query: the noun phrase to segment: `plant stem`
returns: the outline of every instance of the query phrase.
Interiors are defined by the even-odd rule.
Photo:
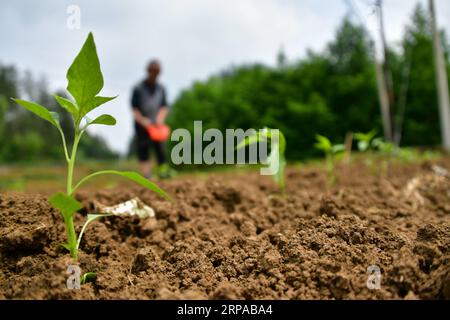
[[[69,164],[70,158],[68,154],[67,146],[65,136],[63,131],[61,127],[58,127],[58,129],[60,133],[62,139],[64,151],[65,156],[67,164],[68,162]]]
[[[67,195],[71,195],[73,192],[72,183],[73,179],[74,167],[76,156],[77,149],[82,133],[76,128],[72,150],[68,163],[67,180]],[[71,256],[75,260],[77,260],[78,249],[77,246],[77,240],[73,218],[73,215],[65,219],[66,233],[67,237],[67,241]]]
[[[72,186],[73,178],[74,167],[76,156],[77,148],[81,137],[81,133],[77,130],[76,129],[72,151],[71,156],[68,163],[67,184],[67,194],[70,195],[72,194],[73,190]]]
[[[66,232],[67,239],[70,252],[71,256],[74,260],[77,260],[78,256],[78,249],[76,243],[77,243],[75,229],[73,220],[73,216],[71,216],[71,217],[65,220]]]
[[[327,153],[326,158],[326,166],[327,178],[327,182],[328,186],[330,186],[334,185],[336,178],[335,179],[334,168],[334,163],[333,154],[331,153]]]

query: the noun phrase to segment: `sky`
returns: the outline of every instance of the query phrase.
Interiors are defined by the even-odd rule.
[[[107,96],[120,95],[117,99],[93,111],[92,117],[106,112],[115,116],[119,123],[114,127],[98,126],[89,130],[104,137],[111,148],[122,153],[126,152],[133,133],[130,99],[132,87],[144,78],[146,62],[155,57],[162,61],[163,71],[159,81],[166,87],[170,104],[182,90],[188,88],[194,81],[207,79],[210,75],[233,65],[256,62],[271,65],[275,65],[277,54],[282,48],[290,62],[304,56],[308,48],[320,52],[333,38],[336,30],[345,15],[351,12],[353,21],[364,23],[373,37],[378,38],[376,18],[373,12],[372,0],[156,0],[69,0],[0,0],[0,64],[15,64],[21,70],[29,70],[38,77],[44,75],[51,91],[66,88],[66,71],[81,47],[88,33],[93,31],[104,77],[105,86],[101,94]],[[428,0],[384,0],[385,22],[388,42],[395,44],[399,42],[416,3],[420,2],[427,6]],[[450,33],[450,0],[435,0],[439,27]],[[68,9],[73,4],[80,10],[80,29],[67,27],[74,16]],[[356,10],[349,11],[351,3]]]

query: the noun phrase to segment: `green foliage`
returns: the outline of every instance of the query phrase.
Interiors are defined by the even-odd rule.
[[[193,120],[202,120],[205,128],[214,127],[221,130],[238,127],[243,129],[267,127],[280,129],[288,141],[295,141],[295,148],[286,149],[286,159],[302,159],[319,154],[311,146],[314,142],[314,133],[319,131],[328,136],[343,138],[348,130],[369,130],[380,125],[378,118],[379,112],[373,63],[367,38],[362,28],[345,21],[336,33],[336,38],[322,54],[309,52],[306,58],[290,64],[286,64],[281,68],[256,64],[232,68],[211,77],[206,82],[197,82],[190,89],[183,91],[173,105],[168,121],[173,128],[183,127],[191,130]]]
[[[24,162],[52,162],[64,160],[64,155],[57,144],[51,144],[46,141],[55,141],[61,137],[60,130],[54,130],[52,126],[48,126],[48,121],[36,121],[36,115],[32,112],[28,112],[8,97],[23,95],[35,103],[45,107],[50,114],[58,112],[59,123],[68,142],[73,141],[74,135],[74,124],[70,110],[74,111],[75,105],[67,97],[65,93],[59,92],[55,95],[49,94],[45,79],[36,79],[28,72],[21,76],[13,67],[4,66],[0,63],[0,164]],[[112,159],[117,158],[117,154],[110,149],[104,139],[85,131],[78,147],[78,158]]]
[[[334,184],[336,179],[334,171],[335,169],[335,161],[338,155],[345,151],[345,146],[342,144],[334,144],[326,137],[320,134],[316,134],[316,141],[317,141],[314,145],[315,148],[323,152],[325,156],[326,160],[326,165],[329,182],[330,184]]]
[[[78,118],[78,109],[76,105],[71,101],[70,100],[63,97],[57,96],[59,95],[54,95],[55,98],[61,107],[63,107],[68,112],[76,118]]]
[[[93,120],[87,123],[89,124],[86,125],[99,124],[111,126],[113,126],[116,124],[116,120],[113,116],[106,114],[104,114],[99,116]]]
[[[72,114],[77,125],[83,117],[92,110],[101,105],[115,98],[116,97],[102,97],[97,95],[103,87],[103,76],[100,67],[100,63],[97,54],[94,39],[92,33],[89,33],[88,37],[79,53],[68,70],[67,75],[68,84],[67,89],[75,100],[78,112]]]
[[[80,279],[80,284],[82,284],[82,285],[90,282],[94,282],[95,281],[97,276],[96,273],[92,272],[87,272],[82,275]]]
[[[404,64],[410,64],[410,73],[407,79],[408,89],[405,98],[406,102],[405,115],[405,119],[403,131],[402,144],[406,146],[416,145],[423,146],[430,146],[439,145],[441,140],[436,89],[436,82],[433,58],[433,44],[430,23],[430,17],[426,9],[420,4],[418,4],[412,16],[412,21],[407,27],[402,43],[402,49],[403,56],[398,55],[395,59],[399,61],[394,67],[394,83],[403,84],[402,75]],[[450,68],[448,46],[448,36],[443,34],[442,39],[448,68]],[[400,88],[396,88],[396,92],[400,92]]]
[[[284,193],[285,191],[285,172],[286,160],[285,156],[286,146],[286,139],[284,135],[281,131],[277,130],[269,129],[267,129],[261,132],[258,131],[254,134],[246,138],[237,145],[236,149],[240,149],[255,143],[269,143],[274,148],[271,149],[267,159],[267,165],[271,168],[277,168],[276,172],[273,176],[274,181],[278,184],[281,192]],[[274,134],[276,136],[274,139]]]
[[[67,243],[62,245],[65,248],[70,251],[72,258],[77,259],[78,250],[76,237],[73,219],[74,214],[83,207],[81,203],[77,201],[74,197],[65,194],[60,191],[49,198],[50,204],[61,213],[63,219],[66,226],[66,231]]]
[[[322,52],[310,52],[303,58],[297,61],[273,67],[257,64],[234,67],[215,74],[205,81],[195,83],[180,94],[174,103],[168,121],[173,128],[186,128],[192,132],[194,120],[202,120],[204,128],[241,128],[245,129],[267,127],[280,129],[289,141],[295,142],[295,148],[289,148],[286,152],[287,159],[298,160],[319,155],[318,151],[310,147],[315,143],[314,132],[320,132],[326,136],[342,140],[349,131],[368,132],[373,129],[382,132],[376,82],[373,52],[370,40],[363,28],[346,19],[339,27],[334,38]],[[405,115],[403,125],[403,145],[437,145],[440,140],[434,69],[432,63],[432,42],[428,15],[420,5],[414,15],[405,34],[400,52],[388,47],[391,60],[397,102],[393,110],[398,114],[400,95],[404,70],[410,62],[410,76],[406,78],[409,88],[406,95]],[[448,37],[443,37],[444,45],[448,48]]]
[[[79,210],[83,207],[82,204],[72,197],[61,192],[58,192],[49,198],[49,201],[51,205],[55,208],[60,211],[65,220],[71,218],[72,218],[73,214]]]
[[[373,147],[377,150],[383,155],[393,155],[395,149],[395,145],[394,144],[390,142],[386,142],[384,139],[380,138],[375,138],[372,142]]]
[[[136,172],[128,171],[104,170],[103,171],[99,171],[91,174],[80,180],[78,184],[73,188],[73,192],[84,183],[88,180],[96,176],[106,174],[112,174],[121,176],[129,179],[157,193],[168,200],[171,198],[161,189],[156,185]]]
[[[345,149],[344,145],[342,144],[332,144],[330,140],[326,137],[322,135],[318,134],[315,135],[317,141],[314,145],[314,147],[318,150],[322,151],[325,155],[327,157],[333,157],[338,154],[344,151]]]
[[[378,131],[374,129],[366,133],[358,132],[354,134],[354,138],[358,141],[358,150],[363,152],[369,150],[371,146],[372,140],[376,136],[377,132]]]
[[[23,100],[19,99],[12,98],[12,100],[19,104],[26,109],[31,112],[45,120],[49,122],[53,125],[59,129],[60,127],[59,121],[59,117],[57,113],[48,111],[46,108],[36,103]]]
[[[76,212],[82,208],[82,204],[75,199],[73,195],[76,189],[88,179],[101,174],[115,174],[129,179],[167,198],[167,194],[157,186],[135,172],[122,172],[111,170],[96,172],[82,179],[74,187],[73,180],[73,174],[77,150],[81,139],[87,127],[91,125],[116,125],[116,120],[110,115],[104,114],[92,120],[87,117],[88,113],[97,107],[113,98],[102,97],[97,95],[103,87],[103,79],[93,37],[90,32],[88,37],[80,52],[75,59],[67,73],[68,85],[67,90],[74,96],[75,101],[55,95],[57,102],[72,115],[74,126],[73,142],[71,152],[67,149],[66,136],[60,124],[60,118],[58,114],[50,111],[42,105],[20,99],[12,99],[19,105],[55,126],[60,133],[68,169],[67,174],[67,184],[66,193],[59,192],[50,197],[49,201],[52,206],[60,212],[64,220],[66,227],[67,243],[62,246],[70,251],[72,258],[77,260],[79,245],[86,226],[93,220],[108,215],[90,215],[77,238],[74,226],[73,217]],[[87,122],[84,126],[80,125],[83,119]]]
[[[8,148],[5,152],[10,152],[13,154],[23,154],[22,160],[32,161],[40,156],[40,152],[43,148],[46,142],[44,141],[43,137],[36,133],[27,131],[19,136],[14,136],[9,140],[7,144]],[[7,157],[7,155],[4,156]]]

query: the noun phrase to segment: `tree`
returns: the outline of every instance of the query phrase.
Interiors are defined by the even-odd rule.
[[[410,59],[411,68],[409,78],[409,89],[407,95],[407,99],[405,114],[403,141],[404,145],[438,145],[440,141],[439,119],[438,115],[435,76],[435,71],[433,68],[433,45],[430,20],[429,16],[422,5],[418,4],[413,13],[411,22],[407,27],[402,43],[403,59]],[[447,63],[448,65],[448,49],[445,53]],[[397,72],[397,78],[400,78],[400,69]],[[440,38],[445,42],[446,37],[444,36]],[[448,44],[444,44],[443,48],[448,48]]]
[[[231,68],[212,76],[206,82],[197,82],[181,93],[174,103],[169,121],[173,128],[183,127],[192,130],[193,120],[202,120],[205,128],[213,127],[223,130],[227,128],[261,128],[265,126],[278,128],[284,132],[288,143],[292,140],[292,147],[286,149],[286,156],[291,159],[302,159],[318,153],[312,147],[316,133],[335,136],[342,141],[348,130],[366,131],[379,126],[378,106],[376,96],[374,71],[370,45],[364,29],[345,19],[336,34],[336,38],[329,44],[324,52],[316,53],[309,51],[306,57],[293,63],[284,62],[273,68],[259,64],[247,65]]]
[[[265,126],[281,129],[285,134],[288,145],[285,156],[292,161],[318,155],[312,147],[316,132],[331,137],[338,142],[342,142],[347,132],[354,131],[367,132],[375,128],[380,133],[382,128],[378,100],[373,51],[370,39],[363,27],[345,18],[337,30],[335,37],[322,52],[308,51],[304,58],[274,67],[257,64],[237,66],[215,74],[205,81],[195,83],[179,95],[174,103],[169,121],[173,129],[181,127],[193,130],[193,120],[203,120],[204,128],[214,127],[223,130],[227,128],[261,128]],[[402,51],[387,46],[393,77],[394,91],[398,93],[393,108],[398,115],[403,115],[403,145],[437,145],[440,139],[436,103],[434,70],[431,63],[432,55],[432,40],[429,26],[429,19],[422,7],[418,5],[402,42]],[[443,44],[448,64],[448,44],[446,40]]]
[[[58,110],[61,116],[60,123],[66,135],[71,142],[70,134],[73,130],[69,114],[58,106],[48,89],[45,78],[36,80],[32,72],[26,72],[21,76],[14,66],[5,66],[0,64],[0,163],[10,163],[24,161],[61,160],[65,156],[61,153],[59,145],[46,142],[50,141],[59,141],[58,132],[54,130],[44,121],[36,121],[36,117],[14,103],[8,98],[23,95],[44,105],[53,111]],[[100,158],[104,159],[118,157],[115,153],[111,151],[103,139],[86,133],[86,138],[79,149],[81,155],[87,158]],[[59,95],[65,96],[60,91]],[[7,138],[3,133],[7,132]]]

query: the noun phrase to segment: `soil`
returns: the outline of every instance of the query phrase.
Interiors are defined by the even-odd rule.
[[[211,174],[207,177],[185,176],[159,183],[173,198],[172,202],[165,201],[155,194],[134,185],[126,185],[113,189],[79,191],[77,197],[85,206],[76,217],[78,232],[88,212],[92,212],[95,200],[110,206],[137,196],[155,210],[156,219],[113,217],[92,223],[88,228],[81,245],[79,264],[83,272],[95,272],[98,278],[76,290],[66,288],[68,264],[73,264],[68,254],[60,245],[65,239],[64,225],[58,212],[51,208],[45,195],[4,193],[0,195],[0,298],[9,299],[401,299],[450,299],[450,179],[445,170],[450,170],[450,159],[442,159],[431,163],[392,165],[382,174],[362,162],[338,167],[336,184],[330,187],[323,169],[311,167],[289,168],[287,172],[287,195],[280,195],[272,181],[256,172]],[[381,279],[379,289],[368,289],[367,282],[369,278],[368,267],[373,265],[380,267]]]

